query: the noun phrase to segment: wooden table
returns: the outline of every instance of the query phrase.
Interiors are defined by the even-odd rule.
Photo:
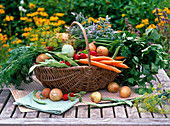
[[[91,106],[86,105],[82,106],[74,107],[69,110],[63,114],[61,115],[57,115],[40,112],[39,111],[26,113],[21,113],[19,110],[18,106],[13,105],[14,99],[9,90],[7,89],[1,89],[0,92],[0,125],[31,125],[37,125],[35,126],[44,125],[61,125],[65,126],[70,125],[74,126],[83,125],[93,125],[98,126],[103,125],[101,126],[108,125],[122,125],[120,126],[127,125],[165,125],[170,126],[170,114],[162,114],[147,112],[146,113],[138,111],[138,107],[133,107],[131,108],[125,105],[113,107],[101,108],[91,108]],[[166,89],[170,87],[170,80],[166,74],[163,70],[159,70],[159,74],[157,75],[156,76],[157,81],[154,81],[155,84],[162,83],[164,89]],[[165,107],[163,106],[158,106],[161,107]]]

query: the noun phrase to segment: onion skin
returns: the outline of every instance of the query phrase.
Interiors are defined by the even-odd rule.
[[[130,96],[132,92],[131,93],[131,89],[127,86],[123,86],[123,88],[122,86],[119,92],[119,93],[122,98],[126,98]]]
[[[59,101],[63,96],[63,94],[61,90],[57,88],[53,88],[55,89],[52,89],[49,96],[50,100],[55,101]]]
[[[48,61],[48,59],[52,59],[51,58],[44,54],[39,54],[41,55],[38,55],[36,59],[36,63],[43,62],[45,62],[46,58]]]
[[[49,88],[44,88],[42,91],[42,95],[46,98],[48,98],[51,91],[51,89]]]
[[[119,88],[119,85],[115,82],[113,82],[109,84],[108,87],[107,87],[109,92],[114,93],[118,92]]]
[[[90,51],[96,51],[96,47],[94,43],[96,42],[94,40],[93,42],[89,44],[89,47]],[[86,47],[86,49],[87,49],[87,48]]]
[[[100,101],[101,101],[102,96],[100,92],[93,92],[90,97],[91,97],[91,101],[97,103]]]
[[[96,51],[99,56],[108,56],[109,52],[109,51],[106,47],[102,46],[97,47],[97,50]]]

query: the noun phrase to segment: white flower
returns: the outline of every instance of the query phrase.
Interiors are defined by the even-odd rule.
[[[21,6],[18,7],[20,12],[21,10],[22,12],[23,7]]]
[[[20,3],[22,5],[25,3],[23,2],[25,1],[21,0]]]
[[[127,40],[132,40],[134,38],[132,37],[127,37]]]
[[[22,11],[24,12],[28,11],[26,9],[22,8]]]
[[[122,36],[124,39],[126,36],[125,32]]]

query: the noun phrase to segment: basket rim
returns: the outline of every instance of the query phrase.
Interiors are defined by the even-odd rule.
[[[39,66],[34,69],[39,68],[42,69],[40,68],[47,69],[52,69],[65,70],[74,70],[85,69],[89,69],[90,70],[94,68],[98,69],[102,69],[104,68],[100,68],[95,66],[90,66],[90,68],[87,64],[87,66],[85,65],[81,66],[74,66],[66,68],[56,67],[43,66]],[[115,73],[117,72],[111,71]],[[103,69],[106,70],[107,70],[107,69]],[[35,71],[36,70],[34,70],[34,71]],[[109,71],[110,70],[108,70],[108,71]]]

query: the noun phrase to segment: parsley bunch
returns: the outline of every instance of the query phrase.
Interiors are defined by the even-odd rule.
[[[110,43],[110,46],[108,46],[109,50],[109,52],[114,52],[117,47],[121,45],[121,48],[119,52],[120,54],[118,55],[124,56],[126,59],[124,63],[130,67],[127,69],[123,69],[122,72],[116,79],[120,84],[133,86],[138,85],[139,89],[135,90],[140,94],[144,94],[146,92],[151,93],[153,85],[152,86],[151,80],[155,80],[154,76],[152,76],[157,74],[159,69],[162,68],[166,69],[164,68],[166,67],[168,63],[167,59],[167,55],[160,44],[154,44],[148,45],[148,41],[147,38],[140,38],[135,35],[136,34],[132,34],[129,32],[123,32],[119,34],[116,34],[114,42]],[[147,85],[149,82],[150,86],[148,88]]]

